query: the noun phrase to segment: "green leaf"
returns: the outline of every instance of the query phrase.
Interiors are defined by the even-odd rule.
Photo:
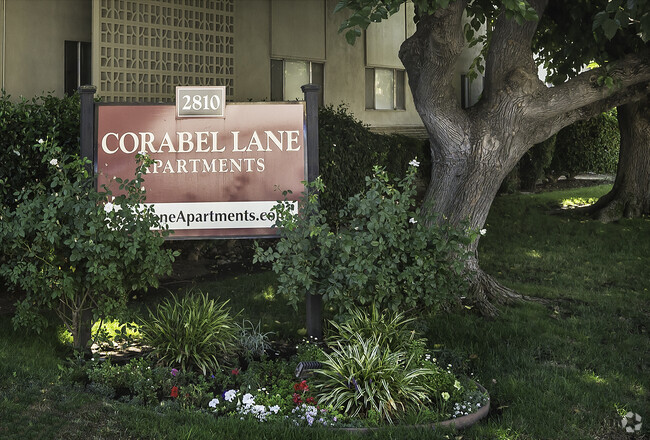
[[[620,27],[619,23],[614,20],[610,18],[606,18],[603,22],[602,24],[602,28],[607,39],[610,40],[614,37],[616,33],[620,28]]]

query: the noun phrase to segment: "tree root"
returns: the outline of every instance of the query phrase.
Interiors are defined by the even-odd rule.
[[[479,268],[476,259],[472,259],[469,266],[472,267],[473,277],[470,287],[470,298],[476,305],[479,312],[484,316],[490,318],[496,318],[499,314],[498,305],[509,305],[526,302],[533,302],[549,306],[553,305],[552,301],[541,298],[523,295],[501,284],[490,275]]]

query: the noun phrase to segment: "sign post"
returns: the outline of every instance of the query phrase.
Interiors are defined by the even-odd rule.
[[[319,145],[318,132],[318,97],[320,86],[313,84],[308,84],[301,87],[305,96],[306,106],[307,153],[308,157],[307,181],[312,182],[319,176],[319,153],[318,149]],[[306,326],[308,336],[321,340],[323,335],[322,326],[322,313],[323,307],[321,295],[313,295],[307,291],[306,296]]]
[[[290,200],[296,201],[303,190],[303,181],[313,182],[318,176],[318,99],[320,87],[313,84],[302,85],[305,102],[226,104],[224,87],[178,87],[176,105],[94,103],[96,88],[92,86],[81,86],[81,155],[91,160],[88,173],[97,179],[97,186],[111,186],[115,177],[130,178],[135,168],[137,154],[147,154],[153,161],[145,178],[148,202],[178,238],[253,238],[277,236],[273,207],[282,197],[281,191],[288,191]],[[309,336],[322,339],[322,296],[306,294],[306,327]]]

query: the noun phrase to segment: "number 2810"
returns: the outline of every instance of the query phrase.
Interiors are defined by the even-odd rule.
[[[183,103],[182,110],[187,111],[216,111],[220,108],[221,104],[221,97],[215,94],[213,95],[182,95]]]

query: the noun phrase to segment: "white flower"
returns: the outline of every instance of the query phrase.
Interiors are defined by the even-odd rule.
[[[49,163],[54,166],[57,166],[58,164],[58,160],[56,158],[52,158],[54,159],[51,159]]]
[[[449,400],[450,396],[451,395],[447,392],[442,392],[441,395],[444,401],[445,399],[445,401]]]
[[[270,407],[269,406],[269,411],[273,413],[273,414],[277,414],[278,413],[280,409],[279,405],[275,405]]]
[[[409,223],[414,224],[418,223],[417,222],[417,220],[413,218],[410,218],[409,221]]]
[[[419,162],[415,159],[414,159],[409,162],[409,164],[410,166],[419,167],[420,163],[421,162]]]
[[[218,399],[216,398],[212,399],[208,404],[210,408],[216,408],[216,406],[220,403]]]
[[[44,142],[45,141],[41,138],[40,140],[39,138],[37,142],[40,144],[43,144]]]
[[[254,397],[252,394],[248,393],[246,393],[243,397],[242,399],[242,403],[245,405],[252,405],[256,402],[254,402]]]
[[[481,229],[480,232],[481,235],[485,235],[487,231],[485,230],[487,229]]]
[[[114,208],[114,204],[110,202],[107,202],[104,207],[104,211],[107,213],[112,212]]]
[[[237,393],[237,391],[232,389],[227,391],[224,394],[224,399],[229,402],[232,402],[235,397]]]

